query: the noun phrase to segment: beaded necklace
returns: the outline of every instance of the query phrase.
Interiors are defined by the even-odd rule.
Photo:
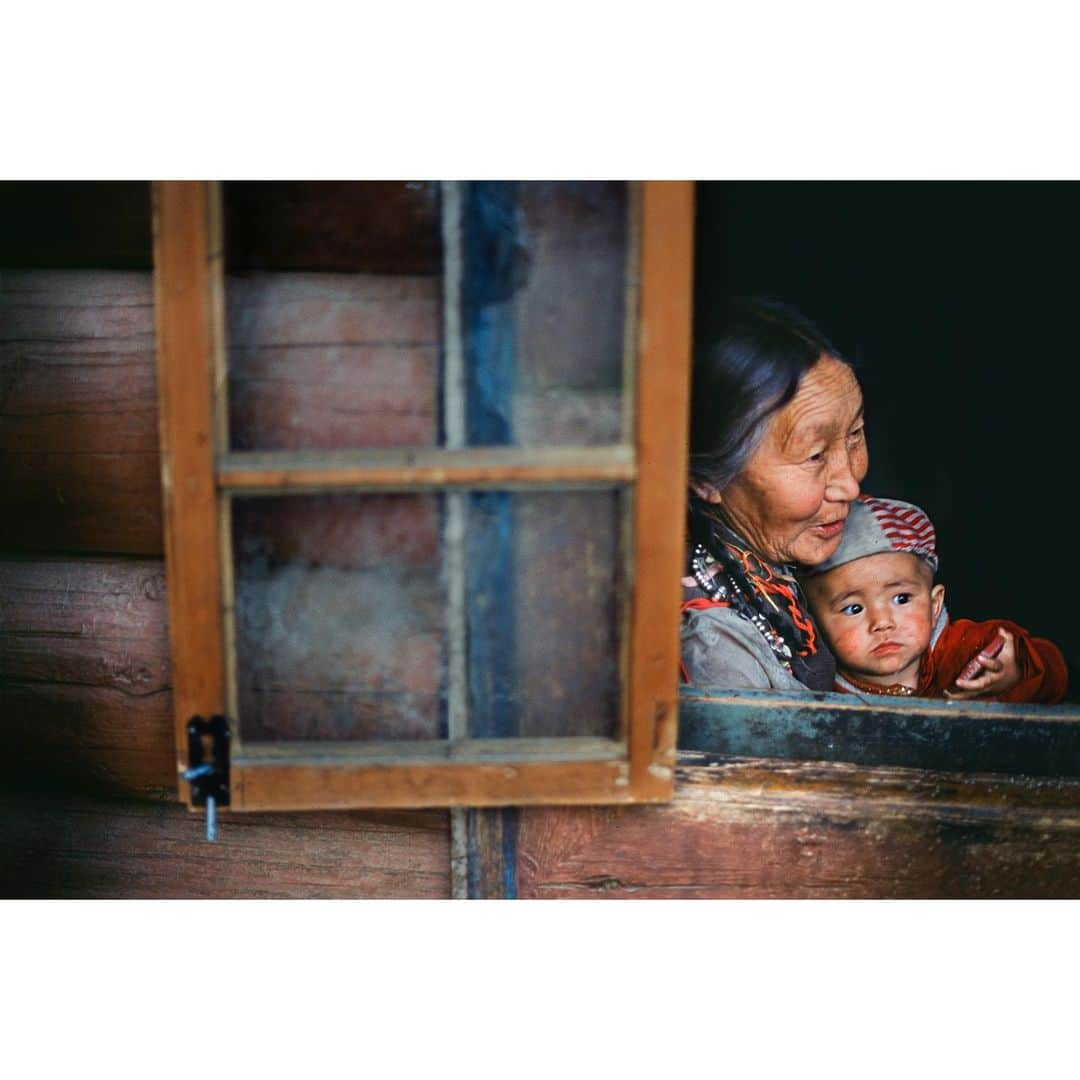
[[[796,678],[815,689],[831,689],[835,665],[830,652],[819,640],[812,620],[802,606],[793,575],[785,575],[786,568],[774,568],[755,555],[738,536],[696,498],[691,498],[690,531],[692,546],[689,559],[690,573],[710,603],[727,606],[751,623],[762,636],[781,665]]]
[[[770,624],[766,616],[754,601],[756,583],[747,574],[744,578],[745,589],[723,566],[725,560],[721,557],[719,572],[710,572],[715,561],[701,544],[696,544],[691,557],[691,570],[695,579],[710,600],[723,602],[734,609],[738,614],[752,623],[765,639],[784,667],[791,673],[792,643],[780,632]]]
[[[866,693],[879,696],[899,696],[908,697],[917,695],[915,689],[898,683],[884,686],[863,681],[850,673],[837,674],[836,686],[840,691]]]

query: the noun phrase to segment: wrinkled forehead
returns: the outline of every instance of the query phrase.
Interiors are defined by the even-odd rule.
[[[777,414],[774,426],[774,435],[780,445],[817,436],[830,438],[846,431],[862,412],[863,404],[862,392],[857,379],[848,365],[830,356],[823,356],[804,376],[792,400]]]

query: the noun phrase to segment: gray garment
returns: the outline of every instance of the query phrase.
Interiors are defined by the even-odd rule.
[[[774,689],[807,691],[807,687],[784,668],[760,632],[748,621],[729,608],[716,607],[684,612],[681,630],[681,657],[692,686],[726,689]]]

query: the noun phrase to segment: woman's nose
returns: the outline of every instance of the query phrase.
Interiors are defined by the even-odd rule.
[[[833,501],[844,502],[853,502],[859,494],[860,487],[852,469],[851,457],[845,450],[836,455],[834,464],[826,486],[826,497]]]

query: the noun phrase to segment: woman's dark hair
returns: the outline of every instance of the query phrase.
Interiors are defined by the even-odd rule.
[[[720,338],[697,349],[694,360],[691,394],[690,480],[722,491],[739,475],[763,438],[771,416],[793,398],[804,375],[825,353],[841,360],[845,359],[812,322],[795,309],[777,300],[757,297],[730,300]]]

